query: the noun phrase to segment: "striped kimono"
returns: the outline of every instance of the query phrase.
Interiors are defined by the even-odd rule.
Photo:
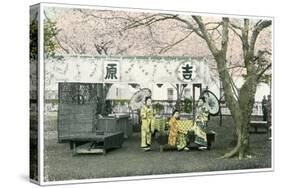
[[[207,130],[207,126],[208,116],[209,112],[208,109],[205,104],[202,106],[198,107],[195,118],[194,130],[195,136],[195,143],[201,146],[207,146],[207,133],[206,135]]]

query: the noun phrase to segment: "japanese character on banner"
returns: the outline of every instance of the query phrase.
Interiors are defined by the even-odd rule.
[[[196,66],[189,62],[184,62],[186,63],[182,63],[178,68],[178,76],[180,79],[181,80],[187,82],[192,81],[195,77],[196,75],[195,74]]]
[[[119,62],[105,62],[104,65],[104,80],[107,81],[119,81],[120,79],[120,73]]]
[[[186,64],[180,68],[182,68],[182,75],[185,80],[191,80],[192,76],[192,72],[193,66],[190,65],[190,64]]]

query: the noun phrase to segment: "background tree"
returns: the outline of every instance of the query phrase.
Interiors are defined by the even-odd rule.
[[[30,29],[29,35],[30,41],[29,39],[30,43],[29,45],[30,51],[30,59],[35,60],[37,60],[38,56],[38,20],[37,22],[38,16],[38,12],[36,12],[32,20],[30,22],[30,26],[29,24]]]
[[[181,111],[182,100],[184,89],[186,88],[187,84],[172,84],[172,85],[176,90],[176,97],[177,95],[175,107],[178,111]]]
[[[58,46],[58,42],[55,39],[59,32],[59,30],[56,25],[56,22],[49,19],[45,15],[44,24],[44,53],[46,57],[50,57],[50,56],[54,57]],[[30,38],[30,58],[34,60],[37,60],[38,56],[38,47],[39,43],[38,38],[38,28],[38,13],[36,13],[30,23],[30,34],[29,32]]]

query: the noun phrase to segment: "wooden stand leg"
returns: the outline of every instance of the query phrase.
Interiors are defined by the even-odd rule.
[[[70,148],[72,151],[73,147],[73,141],[70,141]]]
[[[164,146],[162,145],[160,145],[160,152],[163,152]]]
[[[213,142],[209,141],[207,143],[207,150],[210,150],[211,148],[212,143]]]
[[[76,151],[76,142],[72,142],[73,151],[72,156],[75,156],[77,154]]]

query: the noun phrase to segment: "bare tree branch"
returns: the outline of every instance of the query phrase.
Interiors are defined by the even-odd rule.
[[[129,19],[129,16],[125,17],[118,16],[114,16],[108,17],[110,16],[104,16],[106,17],[96,15],[92,13],[88,13],[87,10],[79,9],[74,9],[77,11],[88,17],[91,17],[99,19],[108,20],[116,20],[120,19],[119,20],[131,21],[133,20]],[[97,13],[102,12],[112,12],[112,13],[115,11],[105,10],[96,10]]]
[[[261,18],[257,23],[256,21],[255,27],[259,25],[263,20]]]
[[[229,28],[228,30],[229,26],[229,18],[224,17],[222,18],[223,20],[223,29],[222,34],[223,32],[222,36],[221,47],[221,51],[223,58],[225,58],[226,61],[226,56],[228,48],[228,41],[229,37],[228,39]]]
[[[262,71],[258,73],[257,78],[257,80],[261,80],[260,79],[265,72],[270,68],[271,68],[272,64],[268,64]]]
[[[230,23],[230,26],[233,28],[240,30],[244,29],[243,28],[233,23]]]
[[[247,69],[249,62],[249,56],[248,58],[249,54],[248,55],[249,47],[248,39],[249,31],[249,19],[244,19],[244,26],[241,31],[242,31],[242,45],[244,58],[244,62]]]
[[[272,24],[272,21],[270,20],[265,20],[261,21],[257,24],[256,25],[253,30],[251,38],[249,44],[249,56],[253,56],[254,54],[254,49],[256,41],[258,36],[262,30],[268,27]]]
[[[146,16],[146,17],[139,20],[137,20],[130,24],[124,28],[123,27],[123,31],[130,29],[135,28],[142,26],[148,26],[152,24],[157,22],[166,20],[175,18],[176,16],[177,18],[177,15],[169,14],[154,14],[150,16]]]
[[[192,17],[198,25],[199,28],[202,34],[202,37],[206,42],[209,47],[209,49],[210,49],[212,53],[215,57],[218,56],[219,52],[218,48],[216,47],[215,42],[210,35],[207,30],[205,26],[201,17],[199,16],[192,16]]]
[[[196,28],[192,23],[185,19],[183,19],[178,16],[174,18],[174,19],[183,23],[187,25],[187,29],[193,30],[197,35],[203,39],[204,39],[203,35],[202,34],[199,29],[200,28]]]
[[[254,62],[254,50],[256,41],[258,36],[262,30],[271,25],[271,21],[269,20],[259,21],[255,26],[252,32],[250,40],[249,37],[249,19],[244,19],[244,26],[242,30],[242,42],[244,59],[244,63],[247,71],[247,75],[252,76],[250,75],[257,71],[258,70],[254,70],[255,68],[249,63]]]
[[[94,44],[95,47],[98,53],[98,54],[102,55],[104,53],[106,55],[108,55],[108,51],[109,49],[108,45],[112,43],[112,41],[109,41],[105,42],[101,42],[101,44]]]
[[[179,40],[174,43],[167,46],[166,46],[159,51],[159,54],[167,52],[168,50],[180,43],[189,37],[193,32],[192,30],[191,32],[189,32],[186,36]]]
[[[242,35],[238,33],[234,27],[233,27],[231,23],[229,28],[235,33],[233,34],[235,34],[239,37],[242,42]],[[240,29],[240,31],[241,31],[241,30]]]
[[[218,28],[222,25],[222,22],[217,22],[216,26],[215,26],[211,28],[207,28],[208,31],[213,30],[215,30],[219,32]],[[208,23],[205,23],[206,27]]]
[[[243,65],[235,65],[227,68],[228,70],[238,68],[245,68],[245,66]]]

